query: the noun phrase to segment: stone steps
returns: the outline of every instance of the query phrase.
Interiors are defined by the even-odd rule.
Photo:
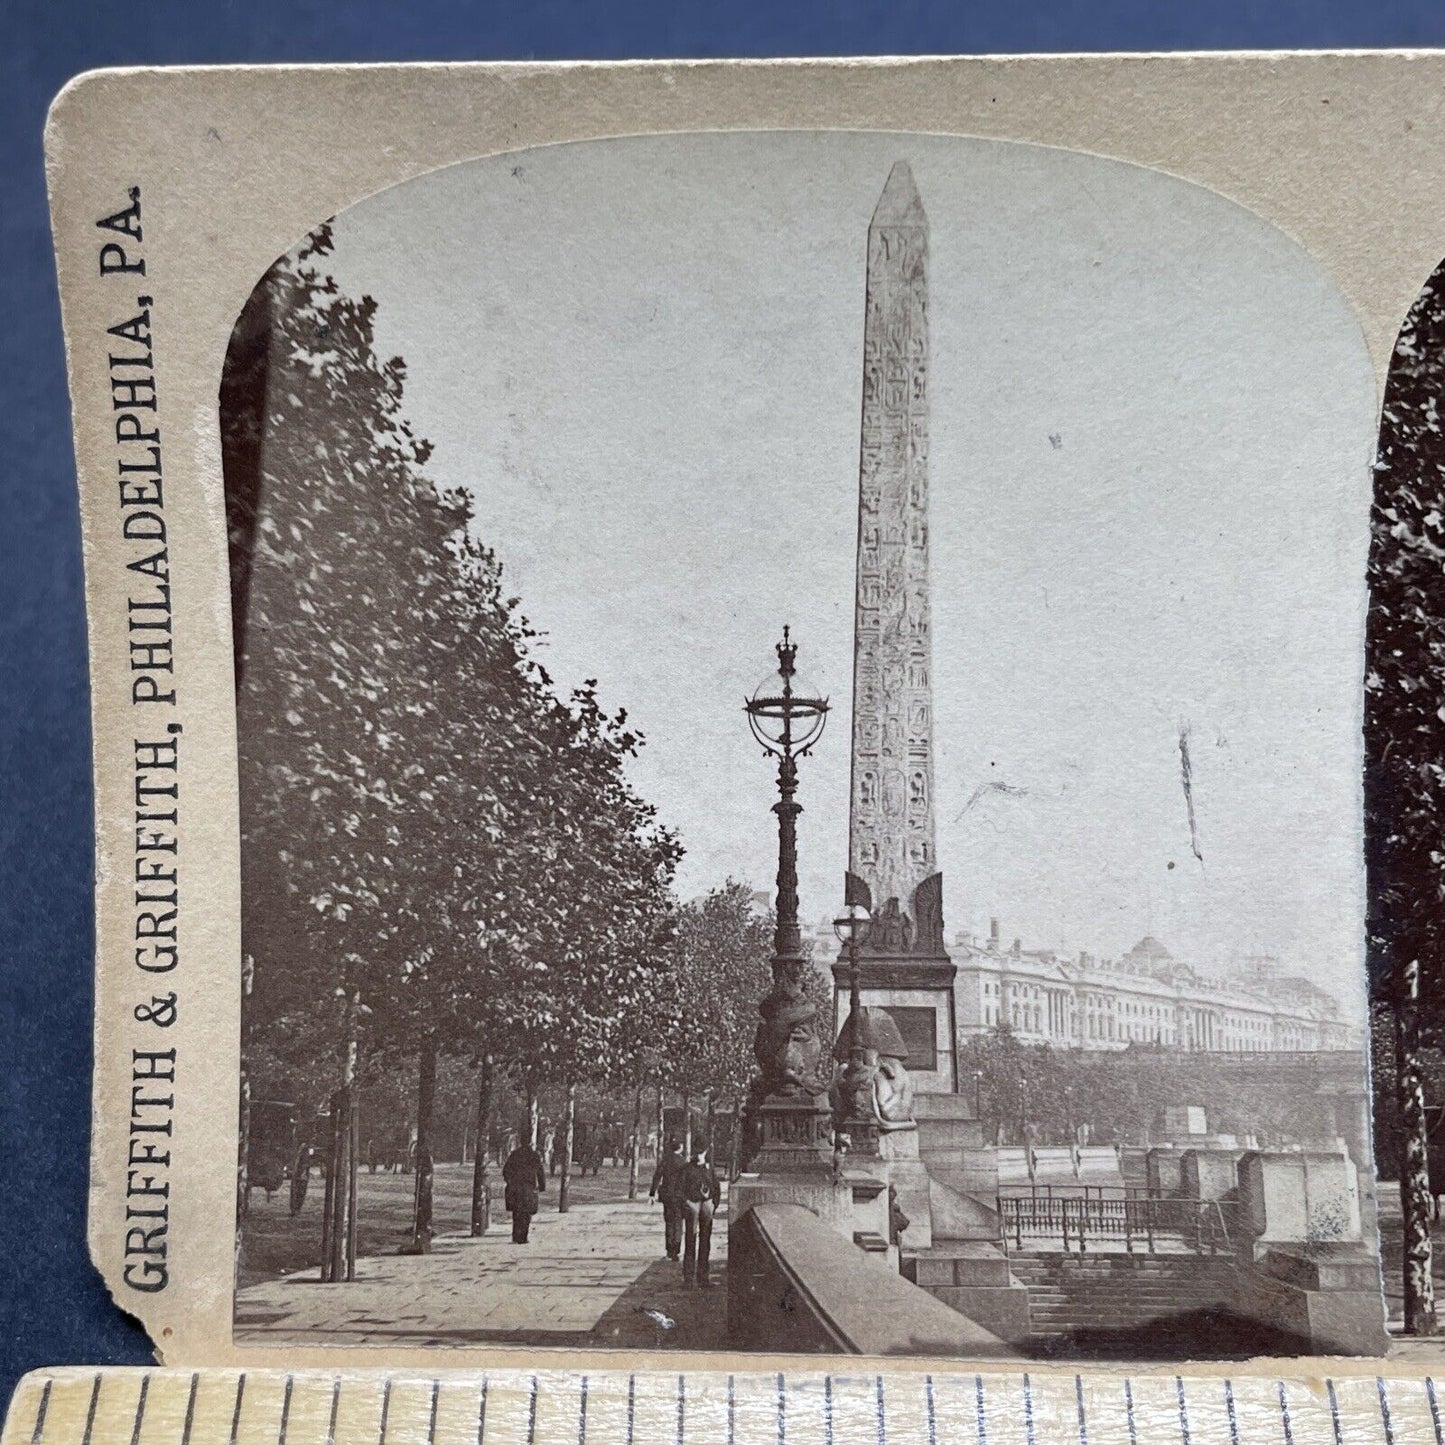
[[[1009,1257],[1012,1270],[1028,1289],[1030,1333],[1035,1338],[1061,1336],[1083,1331],[1139,1328],[1211,1308],[1231,1308],[1239,1288],[1232,1260],[1197,1256],[1098,1256],[1082,1259],[1060,1255],[1016,1254]]]
[[[917,1121],[920,1153],[926,1162],[935,1156],[956,1156],[964,1150],[979,1148],[983,1142],[983,1125],[974,1115],[971,1100],[965,1095],[920,1093],[915,1096],[914,1114]]]
[[[997,1245],[982,1241],[942,1241],[925,1251],[906,1257],[903,1264],[904,1275],[943,1303],[1006,1340],[1020,1344],[1030,1336],[1028,1293],[1012,1276],[1005,1256]]]
[[[949,1286],[1007,1286],[1012,1279],[1007,1259],[998,1248],[985,1243],[963,1242],[940,1242],[931,1249],[911,1257],[906,1263],[906,1274],[922,1287]]]

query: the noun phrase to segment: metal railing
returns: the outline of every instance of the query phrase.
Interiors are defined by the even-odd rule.
[[[1060,1244],[1065,1253],[1087,1254],[1090,1244],[1123,1243],[1126,1252],[1155,1253],[1160,1244],[1182,1247],[1195,1253],[1212,1255],[1232,1252],[1231,1227],[1236,1206],[1231,1203],[1135,1195],[1127,1198],[1116,1191],[1112,1198],[1075,1193],[1054,1195],[1041,1189],[1031,1194],[1000,1195],[998,1200],[1001,1231],[1005,1249],[1023,1249],[1026,1244]]]
[[[1040,1200],[1074,1198],[1100,1201],[1150,1197],[1146,1187],[1126,1184],[1089,1184],[1075,1183],[1032,1184],[1001,1184],[998,1191],[1000,1199],[1029,1199]]]

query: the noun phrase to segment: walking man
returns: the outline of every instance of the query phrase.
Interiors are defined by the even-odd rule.
[[[649,1198],[660,1200],[663,1210],[666,1258],[673,1260],[679,1259],[682,1239],[682,1176],[686,1166],[682,1156],[681,1142],[671,1138],[664,1153],[660,1156],[652,1177]]]
[[[529,1142],[523,1142],[511,1151],[503,1167],[503,1176],[505,1183],[504,1204],[511,1216],[513,1244],[525,1244],[529,1242],[530,1220],[539,1209],[539,1196],[546,1188],[547,1176],[540,1156]]]
[[[720,1199],[720,1183],[708,1160],[708,1150],[703,1147],[694,1149],[692,1162],[685,1167],[682,1173],[683,1217],[685,1236],[683,1259],[683,1278],[685,1284],[695,1284],[700,1288],[708,1287],[713,1218]]]

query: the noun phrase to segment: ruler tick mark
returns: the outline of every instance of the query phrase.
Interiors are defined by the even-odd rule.
[[[47,1378],[43,1386],[39,1403],[37,1409],[35,1423],[31,1438],[31,1445],[39,1445],[43,1437],[46,1418],[48,1411],[53,1381]]]
[[[535,1445],[536,1437],[538,1382],[535,1372],[531,1377],[530,1384],[527,1439],[528,1445]]]
[[[142,1377],[131,1438],[131,1445],[138,1445],[145,1411],[150,1380],[150,1376],[147,1372]]]
[[[886,1423],[883,1375],[879,1374],[876,1378],[875,1392],[876,1426],[876,1435],[877,1445],[886,1445]]]
[[[1227,1378],[1223,1381],[1224,1397],[1231,1445],[1239,1445],[1238,1424],[1231,1379]]]
[[[1334,1439],[1335,1445],[1343,1445],[1342,1428],[1334,1382],[1331,1377],[1326,1380],[1327,1395],[1330,1408]],[[1437,1425],[1437,1445],[1438,1445],[1438,1423]]]
[[[332,1396],[326,1438],[326,1445],[335,1445],[336,1426],[337,1422],[341,1381],[339,1377],[333,1381]]]
[[[1394,1445],[1394,1439],[1391,1416],[1386,1387],[1383,1377],[1377,1376],[1376,1382],[1386,1445]]]
[[[1123,1382],[1127,1425],[1130,1445],[1137,1445],[1137,1432],[1131,1379],[1126,1376]]]
[[[378,1445],[385,1445],[387,1433],[392,1385],[392,1378],[388,1377],[384,1380],[379,1430]],[[234,1438],[231,1445],[235,1445]]]
[[[190,1380],[189,1391],[181,1441],[181,1445],[189,1445],[193,1425],[195,1408],[199,1382],[199,1373],[193,1373]]]
[[[476,1445],[483,1445],[488,1395],[489,1378],[485,1375],[481,1379],[476,1437]]]
[[[826,1375],[824,1381],[824,1435],[825,1445],[833,1445],[834,1433],[833,1408],[833,1380],[831,1375]]]
[[[1076,1374],[1076,1398],[1078,1422],[1078,1435],[1079,1445],[1088,1445],[1087,1421],[1082,1383],[1082,1377]]]
[[[91,1393],[82,1441],[82,1445],[90,1445],[101,1387],[101,1376],[98,1372],[95,1377]]]
[[[578,1439],[579,1445],[585,1445],[587,1428],[588,1387],[589,1388],[588,1376],[583,1374],[580,1381]]]
[[[1278,1398],[1285,1445],[1293,1445],[1293,1436],[1284,1381],[1281,1379],[1277,1381]]]
[[[294,1381],[293,1375],[287,1374],[285,1382],[282,1407],[278,1431],[277,1445],[286,1445],[286,1440]]]
[[[1445,1439],[1442,1435],[1440,1412],[1433,1379],[1428,1375],[1425,1379],[1426,1394],[1430,1409],[1436,1445],[1445,1445]],[[1333,1390],[1331,1382],[1331,1396],[1333,1402]],[[1339,1441],[1337,1432],[1337,1445],[1342,1445]]]
[[[429,1409],[428,1440],[435,1440],[439,1397],[440,1381],[434,1378],[431,1383]]]
[[[776,1377],[777,1438],[779,1445],[785,1445],[786,1437],[786,1415],[785,1382],[784,1375],[780,1372]]]
[[[237,1376],[236,1394],[230,1430],[229,1445],[237,1445],[239,1430],[239,1424],[247,1377],[244,1371]]]
[[[937,1445],[936,1414],[933,1377],[929,1373],[925,1378],[925,1407],[928,1435],[928,1445]]]
[[[1190,1445],[1190,1433],[1184,1387],[1182,1376],[1176,1376],[1176,1389],[1182,1445]]]
[[[727,1380],[727,1445],[734,1445],[735,1427],[735,1378],[734,1374],[729,1374]]]
[[[678,1377],[678,1385],[676,1415],[676,1439],[677,1445],[682,1445],[685,1427],[685,1376],[680,1373]]]
[[[1022,1378],[1022,1386],[1026,1445],[1035,1445],[1035,1436],[1030,1375],[1026,1371]]]

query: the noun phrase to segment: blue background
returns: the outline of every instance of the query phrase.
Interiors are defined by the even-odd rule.
[[[45,203],[40,134],[49,100],[70,76],[91,67],[141,64],[818,55],[1445,45],[1445,9],[1435,0],[1257,0],[1107,0],[989,0],[935,4],[919,0],[706,4],[691,0],[543,0],[505,5],[454,0],[363,0],[344,6],[309,0],[151,0],[144,2],[0,4],[0,284],[6,288],[4,382],[0,386],[0,828],[0,943],[4,959],[0,1028],[0,1151],[4,1172],[0,1211],[0,1400],[24,1369],[63,1363],[144,1363],[147,1341],[113,1308],[87,1258],[84,1241],[90,1057],[92,860],[89,737],[82,581],[63,357]]]

